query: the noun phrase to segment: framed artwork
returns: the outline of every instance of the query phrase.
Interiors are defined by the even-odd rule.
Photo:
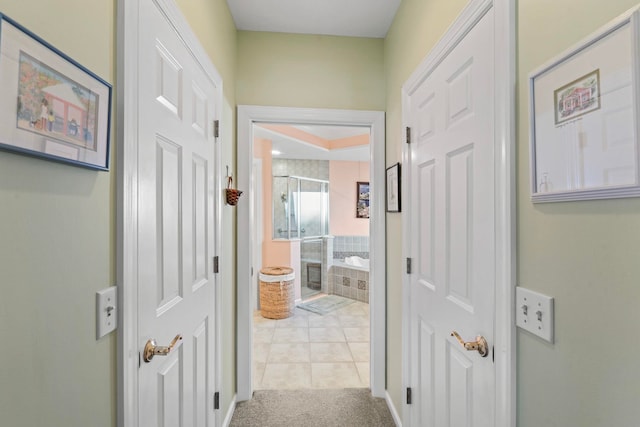
[[[387,212],[401,212],[401,189],[400,185],[401,183],[400,179],[401,175],[400,168],[400,163],[396,163],[396,164],[386,169],[386,208]]]
[[[530,114],[531,198],[533,202],[546,202],[640,196],[638,133],[639,72],[638,65],[638,42],[635,36],[640,29],[639,13],[637,9],[619,17],[578,44],[530,74]]]
[[[0,112],[0,149],[12,151],[98,170],[109,170],[109,143],[111,100],[112,89],[111,85],[8,17],[0,14]]]
[[[370,195],[369,182],[357,182],[357,199],[356,214],[356,218],[369,218],[370,216],[369,212],[370,202]]]

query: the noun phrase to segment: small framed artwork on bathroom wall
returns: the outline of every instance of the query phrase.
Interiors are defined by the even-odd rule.
[[[357,199],[356,214],[356,218],[370,218],[369,210],[370,203],[370,197],[369,182],[357,182]]]

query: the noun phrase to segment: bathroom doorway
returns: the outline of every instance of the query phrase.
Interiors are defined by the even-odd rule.
[[[262,165],[261,191],[271,198],[264,197],[262,221],[250,209],[238,211],[238,254],[251,253],[252,243],[250,238],[252,226],[258,220],[265,229],[263,246],[273,245],[262,253],[263,265],[269,265],[278,258],[297,268],[296,301],[301,303],[313,295],[328,295],[351,301],[348,310],[324,317],[297,309],[297,315],[289,319],[277,320],[287,331],[274,329],[258,332],[270,336],[271,348],[293,357],[280,342],[274,342],[273,336],[279,335],[278,341],[284,341],[286,333],[303,334],[303,326],[308,326],[309,346],[323,348],[323,344],[313,341],[334,341],[331,337],[319,337],[318,334],[332,334],[339,329],[345,336],[345,342],[330,344],[349,350],[352,355],[368,353],[369,361],[358,368],[368,370],[373,396],[384,397],[385,339],[384,181],[384,114],[377,112],[296,109],[240,106],[238,112],[238,186],[257,180],[251,174],[251,161],[257,154]],[[249,399],[256,383],[252,375],[253,358],[263,357],[252,352],[265,337],[253,334],[254,325],[266,326],[273,320],[256,317],[250,299],[257,294],[258,274],[250,272],[251,260],[238,256],[238,401]],[[310,129],[329,125],[343,129],[359,128],[360,134],[371,140],[370,146],[352,141],[334,151],[329,147],[320,147],[325,156],[329,153],[364,151],[364,159],[305,158],[300,152],[318,148],[318,142],[307,139]],[[348,233],[334,233],[329,225],[335,209],[348,212],[351,218],[359,220],[365,230],[361,235],[354,235],[353,226],[346,226]],[[274,133],[282,133],[286,127],[287,140],[297,144],[296,152],[284,154]],[[344,259],[359,256],[361,260],[371,258],[372,271],[365,273],[363,265],[355,266],[343,265]],[[340,170],[339,166],[355,177],[352,184],[331,179],[329,172]],[[320,141],[350,139],[357,135],[329,138],[316,135]],[[345,324],[321,325],[325,319],[342,320]],[[349,192],[348,202],[330,197],[334,189],[342,199]],[[307,374],[301,363],[295,376],[303,377]],[[317,217],[311,223],[305,216]],[[358,299],[370,298],[368,304]],[[367,182],[367,186],[356,187]]]

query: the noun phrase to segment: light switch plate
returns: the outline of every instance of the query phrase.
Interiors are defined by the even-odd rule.
[[[117,299],[116,286],[112,286],[96,293],[96,339],[100,339],[102,337],[115,330],[117,326],[117,319],[118,315],[117,310]]]
[[[521,328],[530,332],[553,344],[554,336],[554,298],[541,294],[522,287],[516,287],[516,325]]]

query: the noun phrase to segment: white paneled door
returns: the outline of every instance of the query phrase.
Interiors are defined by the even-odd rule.
[[[139,352],[143,351],[148,340],[155,340],[158,346],[167,346],[178,336],[174,346],[166,355],[156,355],[149,361],[141,360],[138,380],[139,426],[187,426],[202,427],[214,425],[215,345],[215,275],[213,271],[215,240],[214,214],[219,200],[215,191],[215,149],[214,122],[219,89],[203,69],[187,45],[155,1],[141,0],[138,34],[139,51],[137,88],[139,104],[138,133],[138,329]]]
[[[494,55],[494,11],[490,8],[462,39],[409,95],[407,121],[411,130],[410,155],[410,253],[412,268],[409,278],[410,300],[410,382],[412,402],[409,409],[412,426],[431,427],[495,427],[495,368],[492,349],[494,344],[495,245]],[[488,343],[486,356],[469,344],[466,349],[453,334],[455,330],[465,342],[475,342],[477,337],[484,337]]]

